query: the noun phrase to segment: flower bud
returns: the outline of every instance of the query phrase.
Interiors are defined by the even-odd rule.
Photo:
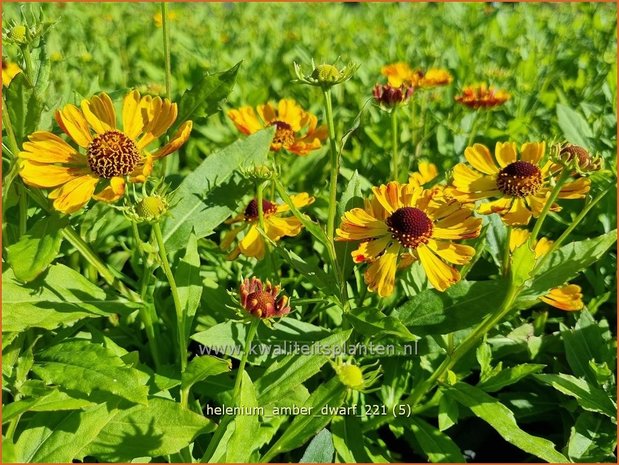
[[[373,96],[376,102],[382,107],[387,109],[391,109],[400,104],[406,103],[413,93],[413,87],[403,85],[399,87],[395,87],[388,84],[377,84],[373,90]]]
[[[274,286],[267,280],[265,285],[259,278],[252,277],[251,279],[246,278],[242,283],[239,290],[240,298],[240,303],[243,309],[256,318],[267,319],[275,317],[282,317],[290,312],[289,300],[287,296],[283,295],[278,298],[280,290],[280,286]]]
[[[358,64],[350,63],[339,70],[334,64],[321,64],[317,66],[312,62],[312,72],[308,75],[304,75],[300,65],[294,62],[295,73],[297,77],[297,82],[301,82],[309,85],[321,87],[325,89],[349,80],[359,67]]]
[[[18,24],[11,29],[9,34],[9,38],[18,44],[22,44],[26,43],[27,39],[26,35],[27,33],[27,27],[21,24]]]
[[[584,148],[580,146],[571,144],[566,144],[561,147],[558,157],[561,162],[567,165],[573,165],[578,171],[587,172],[597,171],[601,169],[602,165],[602,161],[600,157],[594,157]]]
[[[152,195],[143,197],[135,206],[135,212],[143,221],[150,222],[156,221],[168,211],[168,202],[164,197],[154,194]]]

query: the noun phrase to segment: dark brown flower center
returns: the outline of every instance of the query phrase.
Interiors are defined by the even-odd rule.
[[[258,317],[265,316],[271,316],[276,308],[275,299],[272,293],[262,290],[261,290],[248,294],[247,299],[248,311],[252,314]]]
[[[259,218],[258,204],[255,198],[250,201],[245,210],[244,215],[246,221],[253,221]],[[262,204],[263,214],[265,215],[273,213],[277,210],[277,206],[273,203],[267,200],[263,199]]]
[[[497,179],[497,188],[504,194],[516,197],[524,197],[536,193],[542,185],[543,181],[541,172],[539,168],[531,163],[524,161],[517,161],[508,165],[499,172]]]
[[[396,210],[386,221],[393,238],[398,240],[402,246],[409,248],[417,248],[419,245],[427,243],[432,234],[433,228],[433,224],[431,220],[424,212],[417,208],[411,207],[403,207]]]
[[[116,176],[122,176],[130,174],[134,169],[141,159],[138,148],[132,140],[120,131],[112,130],[95,137],[89,145],[87,151],[88,162],[92,171],[103,178],[109,179]]]
[[[291,126],[287,123],[282,121],[277,120],[270,123],[271,126],[276,126],[276,132],[272,142],[274,144],[280,144],[285,147],[293,144],[295,139],[293,130]]]

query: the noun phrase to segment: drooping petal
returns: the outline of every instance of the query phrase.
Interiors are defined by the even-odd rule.
[[[383,236],[389,234],[387,225],[382,221],[378,220],[359,207],[348,211],[344,214],[340,228],[335,231],[338,236],[338,240],[365,240]]]
[[[80,146],[86,148],[92,140],[92,136],[90,132],[88,124],[82,112],[74,105],[68,104],[60,110],[55,111],[55,118],[60,128]]]
[[[527,225],[532,217],[532,212],[528,208],[523,198],[515,198],[509,211],[501,216],[505,224],[512,226],[519,225]]]
[[[29,141],[23,144],[23,151],[19,153],[19,158],[30,160],[41,164],[48,163],[65,163],[75,165],[81,164],[87,167],[87,159],[59,137],[47,131],[38,131],[28,136]]]
[[[169,142],[164,146],[158,150],[153,154],[153,158],[156,159],[162,158],[176,151],[186,143],[189,138],[192,128],[192,121],[187,121],[182,124]]]
[[[162,100],[159,96],[152,99],[148,113],[150,117],[148,124],[144,129],[144,133],[137,143],[138,148],[142,149],[148,146],[153,141],[166,132],[174,122],[176,120],[178,111],[176,103],[172,103],[167,99]]]
[[[467,264],[475,254],[475,248],[471,247],[471,246],[449,242],[430,240],[427,245],[431,250],[444,260],[450,263],[461,265]]]
[[[55,199],[53,205],[55,209],[66,214],[69,214],[79,210],[91,199],[99,179],[95,176],[89,174],[73,179],[50,193],[48,198]]]
[[[490,175],[498,172],[498,168],[488,148],[481,144],[475,144],[471,147],[467,147],[464,154],[466,159],[474,168],[483,173]]]
[[[228,116],[236,126],[238,130],[247,135],[252,134],[264,128],[263,124],[260,123],[253,108],[249,106],[245,106],[238,109],[233,109],[228,112]]]
[[[98,194],[93,195],[92,198],[96,200],[101,201],[108,203],[112,203],[117,201],[123,196],[125,192],[126,186],[124,178],[120,177],[114,177],[110,179],[110,184],[106,187]]]
[[[89,170],[81,168],[73,168],[39,163],[28,160],[23,160],[20,164],[20,169],[19,173],[24,182],[30,186],[41,188],[48,188],[57,187],[84,175]]]
[[[590,178],[580,178],[575,181],[568,183],[564,184],[559,193],[558,197],[562,199],[577,199],[584,198],[590,189]]]
[[[487,214],[498,213],[500,214],[507,213],[511,207],[513,198],[505,197],[496,200],[480,204],[477,209],[478,213],[486,215]]]
[[[442,292],[460,280],[460,273],[454,268],[448,265],[432,252],[430,248],[424,245],[417,248],[417,252],[428,279],[435,289]]]
[[[512,228],[512,229],[509,235],[509,247],[511,252],[515,251],[518,248],[528,241],[530,234],[528,230],[520,228]]]
[[[299,209],[311,204],[315,201],[315,198],[307,193],[303,192],[295,195],[291,195],[290,197],[294,206]],[[279,213],[289,211],[289,206],[285,203],[277,205],[277,211],[275,212]]]
[[[373,261],[383,253],[389,245],[391,241],[391,237],[387,235],[383,237],[367,241],[361,242],[358,248],[351,253],[354,262],[359,263],[369,261]]]
[[[553,289],[546,295],[540,298],[542,301],[556,308],[566,311],[576,311],[581,310],[584,306],[582,299],[583,295],[582,295],[580,286],[571,284],[565,286]]]
[[[94,96],[90,99],[84,99],[81,103],[81,107],[84,117],[98,135],[116,128],[116,114],[111,98],[105,93],[103,93],[98,96]]]
[[[399,244],[392,244],[379,259],[371,263],[364,275],[365,281],[368,287],[371,292],[377,292],[380,297],[388,297],[393,293],[395,286],[395,276],[397,268],[397,261],[400,248]]]
[[[242,254],[248,257],[254,257],[259,260],[264,257],[265,249],[264,241],[256,226],[252,225],[240,241],[238,247]]]
[[[281,237],[286,236],[292,237],[298,235],[301,231],[303,227],[302,223],[295,217],[280,218],[274,215],[265,218],[265,227],[267,236],[271,239],[275,241],[279,240]]]

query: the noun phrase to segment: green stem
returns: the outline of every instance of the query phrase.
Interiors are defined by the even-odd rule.
[[[337,182],[339,170],[339,158],[337,150],[337,146],[334,121],[333,118],[332,98],[330,88],[323,90],[327,122],[329,134],[330,152],[330,184],[329,205],[327,227],[327,236],[332,243],[334,239],[335,220],[337,205]]]
[[[398,127],[398,123],[397,108],[393,107],[391,114],[391,121],[392,143],[392,180],[399,181],[399,167],[400,163],[399,156],[398,140],[399,138]]]
[[[610,187],[600,192],[594,199],[587,203],[581,212],[575,218],[570,225],[552,245],[548,251],[539,260],[536,265],[535,270],[539,270],[546,259],[550,257],[555,250],[557,250],[572,232],[582,221],[593,207],[607,194],[610,189]],[[532,272],[534,275],[535,271]]]
[[[5,99],[3,95],[2,121],[3,123],[3,128],[5,129],[8,139],[9,145],[14,157],[13,162],[17,163],[16,157],[19,152],[19,146],[16,138],[11,120],[9,114],[7,110],[7,104]]]
[[[535,243],[544,221],[552,206],[555,202],[560,192],[563,185],[569,176],[569,169],[564,168],[561,173],[558,179],[537,220],[535,224],[532,232],[530,238],[530,243],[533,244]]]
[[[240,394],[241,382],[247,361],[251,346],[253,340],[257,331],[260,320],[261,319],[255,318],[251,321],[251,323],[247,333],[245,344],[244,352],[238,369],[233,391],[233,398],[236,405],[240,407]]]
[[[259,225],[262,231],[266,234],[265,220],[264,213],[263,205],[264,193],[264,183],[260,182],[257,186],[256,191],[256,199],[258,211],[258,215]],[[265,251],[265,256],[271,266],[271,272],[273,272],[273,266],[270,248],[270,244],[265,240],[263,240]]]
[[[29,44],[21,48],[23,58],[24,56],[26,76],[31,86],[33,86],[35,81],[34,80],[34,68],[31,53],[30,55]]]
[[[165,77],[166,97],[171,100],[171,62],[170,45],[168,25],[167,16],[167,3],[162,1],[161,6],[162,22],[163,38],[163,42],[165,61]]]
[[[499,310],[488,318],[480,323],[452,353],[447,355],[445,359],[433,374],[428,379],[423,382],[418,384],[409,397],[405,402],[413,407],[419,402],[422,397],[434,387],[435,383],[439,380],[466,354],[474,347],[475,347],[485,334],[505,318],[509,313],[515,300],[521,288],[516,286],[510,281],[510,285],[508,289],[507,294]]]
[[[181,304],[175,279],[169,263],[161,229],[158,223],[154,223],[153,228],[159,251],[164,273],[169,283],[176,312],[177,322],[177,335],[179,347],[179,352],[181,371],[184,372],[187,364],[187,347],[185,337],[185,321],[183,309]]]
[[[512,229],[510,226],[507,226],[507,232],[504,247],[504,253],[502,263],[502,270],[503,276],[507,276],[509,272],[510,266],[510,244]]]

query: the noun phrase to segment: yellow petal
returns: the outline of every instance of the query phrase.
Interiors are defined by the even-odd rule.
[[[84,99],[81,103],[81,107],[84,117],[97,134],[102,134],[116,128],[116,116],[113,104],[110,98],[106,93],[103,93],[98,96],[93,96],[90,100]]]
[[[38,163],[28,160],[21,161],[19,174],[25,183],[30,186],[41,188],[50,188],[62,185],[74,179],[82,176],[87,170],[79,168],[72,168],[47,164]]]
[[[274,121],[278,119],[277,112],[275,108],[269,103],[261,105],[257,105],[257,111],[264,124],[267,125]]]
[[[532,213],[527,207],[524,199],[520,198],[515,198],[510,209],[510,210],[502,215],[502,220],[507,224],[511,226],[518,225],[527,225],[532,217]]]
[[[2,81],[4,87],[8,87],[16,75],[22,72],[18,65],[14,63],[4,62],[3,60],[2,65]]]
[[[511,252],[515,251],[518,247],[522,246],[526,242],[527,242],[530,236],[530,232],[528,230],[519,228],[513,228],[509,236],[509,247]]]
[[[239,110],[233,109],[228,112],[228,116],[236,126],[238,130],[247,135],[252,134],[264,128],[258,119],[253,108],[247,106],[237,109]]]
[[[178,111],[176,103],[172,103],[167,99],[162,100],[160,97],[156,97],[151,100],[149,110],[148,108],[149,120],[144,130],[144,133],[137,143],[138,148],[143,149],[156,139],[166,132],[174,122],[176,120]]]
[[[384,252],[391,242],[391,237],[388,235],[381,238],[374,239],[367,241],[361,242],[358,248],[351,253],[354,262],[359,263],[367,261],[373,261]]]
[[[522,145],[521,150],[521,160],[529,162],[537,166],[541,160],[544,154],[545,150],[545,141],[540,143],[526,143]]]
[[[535,246],[535,254],[536,258],[538,258],[545,254],[549,252],[554,242],[554,241],[550,240],[545,237],[541,237],[537,242]]]
[[[582,309],[584,305],[582,298],[581,288],[578,285],[570,284],[562,287],[553,289],[546,295],[540,298],[540,300],[556,308],[566,311],[577,311]]]
[[[438,170],[436,166],[432,163],[425,161],[420,161],[418,164],[418,171],[410,174],[409,179],[409,184],[415,184],[421,186],[430,182],[435,179],[438,175]]]
[[[444,262],[431,251],[429,247],[422,245],[416,249],[421,263],[430,282],[437,290],[442,292],[460,280],[460,273],[454,268],[448,265]]]
[[[471,246],[449,242],[430,240],[427,245],[431,250],[444,260],[450,263],[461,265],[467,264],[475,254],[475,249]]]
[[[114,177],[110,179],[110,184],[106,187],[98,194],[91,196],[96,200],[105,202],[110,203],[115,202],[121,198],[124,195],[126,186],[125,183],[124,178],[120,177]]]
[[[486,215],[486,214],[499,213],[499,214],[506,213],[511,208],[512,202],[511,198],[506,197],[504,198],[500,198],[496,200],[480,204],[477,208],[478,213]]]
[[[55,209],[66,214],[72,213],[80,209],[89,201],[93,194],[99,179],[91,174],[74,179],[65,184],[61,187],[50,193],[49,197],[55,199],[53,205]]]
[[[264,241],[257,229],[256,225],[252,225],[238,245],[240,252],[244,255],[248,257],[254,257],[259,260],[263,258],[265,249]]]
[[[471,147],[467,147],[465,150],[465,159],[476,169],[485,174],[494,174],[498,172],[498,168],[493,159],[488,148],[481,144],[475,144]]]
[[[123,131],[127,136],[133,140],[136,140],[143,130],[148,121],[147,113],[144,111],[148,100],[145,98],[143,99],[138,91],[134,90],[126,95],[123,102],[122,115]]]
[[[19,153],[19,158],[29,160],[40,163],[54,163],[81,164],[87,167],[87,161],[85,157],[77,152],[76,150],[59,137],[47,131],[39,131],[28,136],[29,141],[23,144],[23,151]]]
[[[382,221],[378,220],[359,207],[345,213],[340,227],[336,232],[339,240],[365,240],[383,236],[388,233],[388,226]]]
[[[293,204],[297,209],[299,209],[311,204],[315,201],[315,198],[307,193],[300,193],[295,195],[290,196]],[[289,211],[289,206],[285,203],[283,204],[279,204],[276,211],[279,213]]]
[[[278,105],[278,119],[290,125],[292,130],[296,132],[300,131],[301,127],[301,121],[304,115],[304,111],[294,100],[290,99],[281,99]]]
[[[220,246],[222,250],[227,250],[231,245],[234,241],[238,235],[247,225],[243,224],[242,225],[234,227],[229,231],[225,234],[221,242]]]
[[[513,142],[504,142],[506,143],[497,142],[495,149],[495,156],[501,167],[504,167],[516,161],[517,159],[516,144]]]
[[[562,199],[577,199],[584,198],[590,189],[590,180],[587,178],[580,178],[575,181],[564,184],[559,193],[558,197]]]
[[[85,148],[89,145],[92,140],[92,136],[90,132],[88,124],[81,111],[74,105],[69,104],[62,109],[55,112],[55,118],[61,129],[79,145]]]
[[[380,297],[388,297],[393,293],[395,284],[395,276],[397,268],[397,260],[400,248],[399,244],[394,244],[377,260],[371,263],[364,275],[365,281],[368,287],[371,292],[377,292]]]
[[[157,159],[164,157],[176,151],[185,144],[188,139],[192,129],[192,121],[187,121],[181,125],[175,134],[169,142],[163,147],[156,151],[153,155],[154,158]]]
[[[276,216],[270,216],[265,219],[265,227],[267,236],[271,239],[275,241],[279,240],[281,237],[286,236],[292,237],[298,235],[301,231],[303,227],[301,222],[296,217],[280,218]]]
[[[147,153],[145,159],[144,157],[129,176],[129,181],[133,183],[144,183],[148,177],[152,173],[153,165],[153,157]]]

